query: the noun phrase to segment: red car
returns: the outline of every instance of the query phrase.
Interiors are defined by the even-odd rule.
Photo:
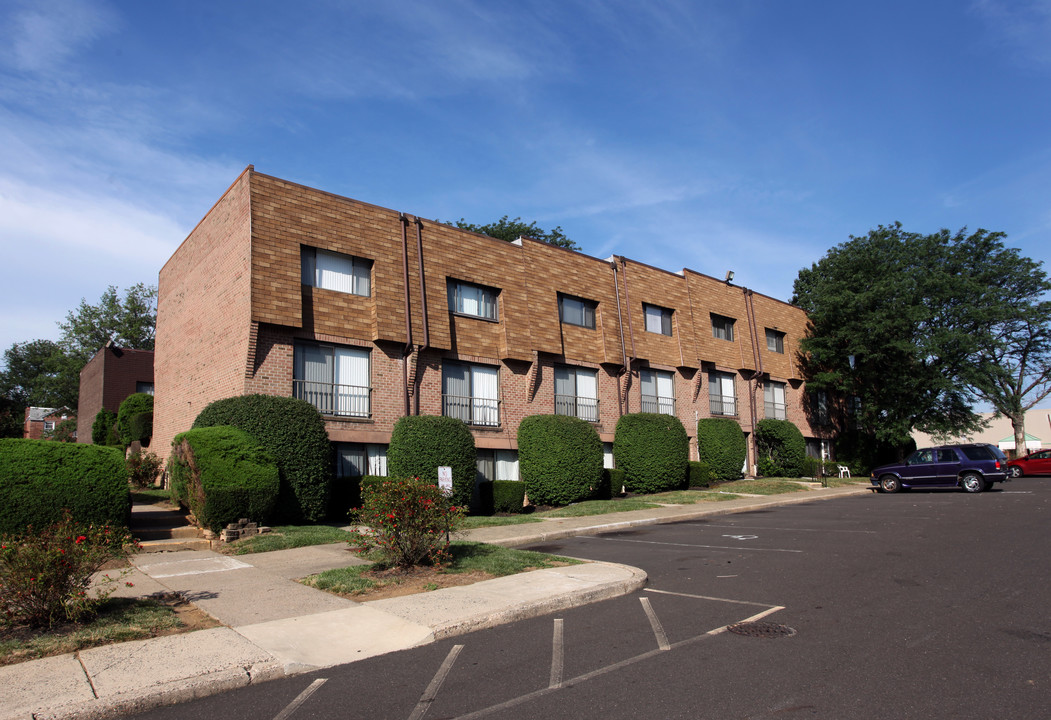
[[[1051,475],[1051,449],[1047,449],[1033,452],[1013,460],[1008,463],[1008,470],[1010,477],[1016,478],[1025,475]]]

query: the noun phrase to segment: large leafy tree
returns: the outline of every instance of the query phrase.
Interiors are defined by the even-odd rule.
[[[491,237],[511,242],[521,237],[527,237],[572,250],[580,250],[579,246],[565,235],[561,227],[557,226],[550,231],[546,231],[539,227],[535,221],[527,224],[519,216],[512,220],[506,215],[496,221],[485,225],[479,225],[466,222],[463,218],[453,223],[458,228],[487,235]]]
[[[811,328],[801,348],[809,386],[860,399],[856,420],[859,427],[878,442],[903,443],[914,428],[932,434],[964,435],[980,426],[980,419],[971,408],[991,376],[999,376],[995,348],[1004,353],[1009,345],[1006,331],[1032,307],[1016,302],[1019,296],[1030,296],[1031,276],[1039,266],[1003,244],[1003,233],[941,231],[928,235],[906,232],[899,223],[879,227],[833,248],[817,263],[800,271],[794,287],[794,301],[810,314]]]
[[[79,389],[79,366],[66,355],[59,344],[49,340],[34,340],[13,345],[3,352],[5,368],[0,374],[0,394],[16,407],[24,408],[28,406],[76,408]]]

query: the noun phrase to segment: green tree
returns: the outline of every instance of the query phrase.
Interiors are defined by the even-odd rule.
[[[75,310],[68,312],[65,321],[57,323],[63,334],[60,343],[67,354],[81,360],[81,367],[101,348],[109,341],[120,347],[148,350],[154,349],[157,287],[139,283],[125,290],[123,299],[119,297],[116,286],[109,286],[96,305],[88,304],[84,298]]]
[[[13,345],[3,352],[5,368],[0,374],[0,394],[17,406],[62,407],[77,408],[79,388],[79,368],[64,352],[59,344],[49,340],[34,340]]]
[[[527,224],[519,216],[512,220],[506,215],[498,220],[485,225],[479,225],[467,222],[462,218],[452,224],[461,229],[467,230],[510,242],[522,237],[530,238],[568,249],[580,251],[580,247],[565,235],[561,227],[557,226],[550,231],[546,231],[539,227],[535,221]]]
[[[1023,308],[1010,301],[1030,279],[1017,277],[1020,266],[1032,270],[1034,264],[1003,244],[1004,233],[940,231],[929,235],[907,232],[898,223],[877,228],[833,248],[817,263],[801,270],[795,283],[793,301],[809,313],[811,326],[800,350],[809,387],[860,400],[841,404],[836,423],[843,429],[853,423],[874,442],[904,443],[914,428],[932,434],[966,434],[982,424],[972,408],[983,378],[991,372],[988,348],[1003,346],[996,329],[1017,320]]]

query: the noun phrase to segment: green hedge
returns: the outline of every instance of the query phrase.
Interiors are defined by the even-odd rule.
[[[634,493],[654,493],[682,487],[687,479],[687,465],[689,454],[689,441],[684,427],[676,416],[652,413],[635,413],[622,416],[616,426],[614,444],[614,456],[617,467],[624,471],[627,490]]]
[[[756,425],[757,470],[760,476],[797,478],[803,475],[806,456],[804,439],[799,429],[788,420],[762,419]]]
[[[278,497],[280,484],[278,467],[259,442],[246,432],[233,427],[217,426],[190,430],[175,437],[169,466],[174,486],[177,482],[182,497],[195,517],[199,526],[218,532],[227,524],[245,518],[264,524],[271,519]]]
[[[130,419],[131,437],[135,440],[139,441],[143,447],[148,447],[153,433],[153,412],[143,412],[132,415]]]
[[[697,440],[699,460],[707,465],[714,480],[722,482],[734,480],[741,477],[741,471],[747,456],[747,445],[744,433],[737,421],[727,418],[708,418],[697,421]]]
[[[116,425],[118,435],[123,446],[128,447],[132,442],[137,441],[145,443],[149,441],[149,436],[144,438],[140,435],[136,435],[135,431],[132,426],[132,417],[141,413],[152,413],[154,399],[152,395],[145,393],[134,393],[126,398],[121,404],[118,411]],[[152,433],[152,421],[149,429]],[[139,431],[143,430],[140,425]]]
[[[500,513],[523,513],[526,490],[524,481],[503,481],[497,480],[492,483],[493,507],[494,511]]]
[[[92,426],[91,436],[93,444],[103,446],[111,444],[111,437],[116,421],[116,415],[105,408],[101,408],[95,416]]]
[[[609,488],[610,496],[618,496],[622,494],[626,484],[626,477],[624,471],[619,468],[611,468],[604,471],[608,476]]]
[[[465,423],[459,419],[441,416],[421,415],[401,417],[395,424],[388,449],[388,474],[395,478],[409,478],[416,477],[438,485],[438,467],[447,466],[452,468],[453,487],[452,504],[462,507],[470,507],[477,471],[474,439]]]
[[[328,511],[332,462],[332,451],[322,417],[315,407],[300,399],[257,394],[224,399],[211,403],[196,418],[193,427],[233,426],[243,430],[254,437],[276,462],[281,478],[281,488],[275,517],[285,522],[316,522],[324,519]]]
[[[708,487],[712,480],[712,474],[710,468],[706,463],[698,461],[689,461],[688,466],[688,485],[691,487]]]
[[[522,419],[517,433],[520,475],[524,481],[530,502],[540,505],[566,505],[588,498],[599,488],[602,476],[603,456],[602,444],[594,427],[579,418],[562,415],[532,415]]]
[[[21,533],[28,524],[41,529],[61,520],[63,509],[69,508],[76,523],[127,526],[130,510],[130,496],[123,454],[118,449],[93,445],[59,443],[51,441],[22,439],[0,439],[0,533]]]

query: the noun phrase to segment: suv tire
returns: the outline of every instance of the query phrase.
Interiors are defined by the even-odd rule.
[[[973,493],[981,492],[987,488],[988,484],[980,474],[968,472],[963,474],[960,479],[960,484],[966,492]]]
[[[893,475],[884,475],[879,480],[881,492],[888,493],[894,493],[899,491],[902,488],[900,479]]]

